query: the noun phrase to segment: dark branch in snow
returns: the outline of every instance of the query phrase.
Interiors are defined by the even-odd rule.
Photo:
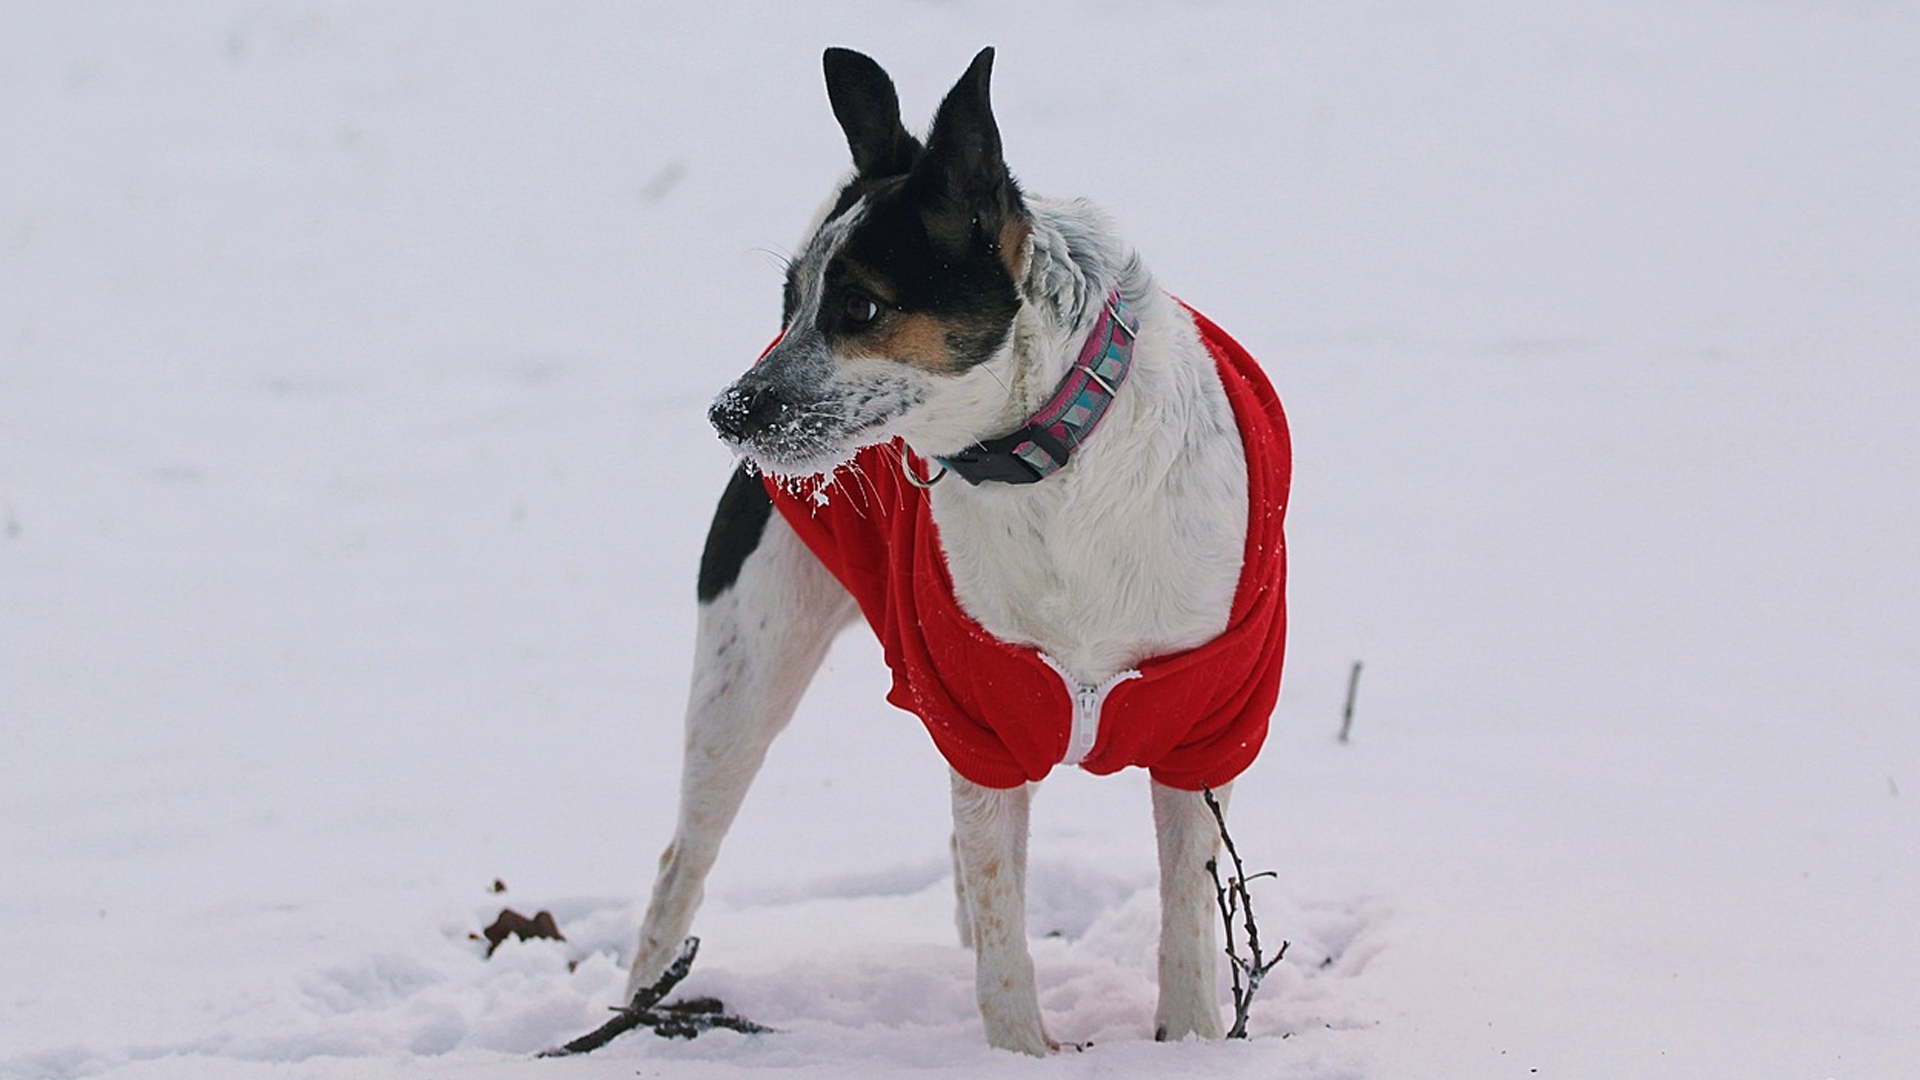
[[[1352,724],[1357,694],[1357,689],[1362,670],[1362,662],[1355,661],[1351,669],[1342,722],[1338,738],[1341,743],[1348,742]]]
[[[1225,850],[1232,863],[1233,875],[1223,883],[1217,858],[1208,860],[1206,866],[1215,883],[1217,904],[1226,930],[1226,953],[1230,962],[1235,1020],[1226,1037],[1246,1039],[1251,1002],[1264,978],[1284,957],[1291,942],[1283,940],[1277,953],[1269,960],[1264,957],[1247,881],[1278,876],[1270,871],[1248,877],[1226,825],[1223,809],[1210,788],[1202,791],[1204,800],[1215,818]],[[1236,917],[1240,917],[1248,956],[1241,955],[1239,945],[1241,938],[1236,929]]]
[[[590,1052],[603,1046],[621,1034],[643,1027],[650,1028],[658,1036],[670,1038],[693,1038],[706,1031],[718,1028],[752,1034],[769,1032],[774,1030],[726,1012],[721,1001],[713,998],[699,998],[660,1005],[660,1001],[688,975],[699,946],[699,937],[688,937],[676,958],[656,983],[637,994],[630,1004],[613,1010],[615,1015],[600,1027],[561,1046],[541,1052],[540,1058],[568,1056]]]

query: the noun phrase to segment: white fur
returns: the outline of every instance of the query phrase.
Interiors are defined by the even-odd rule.
[[[1101,424],[1064,470],[1037,485],[970,485],[954,477],[937,484],[930,496],[959,601],[969,614],[1001,638],[1038,647],[1081,684],[1096,685],[1149,657],[1200,645],[1225,629],[1241,568],[1248,514],[1244,452],[1215,367],[1189,319],[1089,204],[1028,199],[1033,231],[1019,260],[1022,306],[1009,341],[995,357],[954,377],[878,360],[835,357],[804,341],[786,366],[831,400],[830,415],[858,420],[755,453],[771,472],[809,473],[846,460],[861,446],[901,437],[923,457],[948,453],[1015,427],[1047,399],[1070,368],[1109,291],[1117,288],[1140,320],[1132,370]],[[785,723],[831,636],[852,617],[852,605],[776,513],[734,587],[702,611],[678,829],[665,855],[630,976],[629,994],[655,982],[689,929],[705,875],[772,738]],[[955,884],[962,940],[976,948],[978,997],[988,1042],[1038,1055],[1056,1047],[1042,1021],[1025,930],[1025,859],[1030,786],[995,791],[953,774]],[[1220,1036],[1212,884],[1203,867],[1218,843],[1217,827],[1199,795],[1153,785],[1163,902],[1156,1034],[1163,1038]],[[857,209],[816,234],[802,258],[823,261],[858,217]],[[801,292],[799,324],[819,302],[818,287]]]
[[[1245,465],[1239,435],[1212,360],[1184,310],[1159,290],[1139,259],[1119,253],[1101,215],[1087,204],[1030,200],[1034,226],[1021,287],[1027,297],[1006,360],[1014,414],[1030,416],[1067,374],[1109,291],[1116,287],[1140,320],[1132,370],[1099,426],[1064,470],[1040,484],[1022,485],[940,483],[931,494],[959,602],[984,627],[1003,639],[1039,647],[1085,685],[1097,685],[1146,658],[1192,648],[1218,635],[1226,626],[1242,563],[1248,509]],[[917,424],[902,423],[901,434],[923,454],[960,448],[932,445]],[[967,443],[1015,425],[987,419]]]

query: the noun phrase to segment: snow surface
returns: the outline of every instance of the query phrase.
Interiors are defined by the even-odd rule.
[[[0,975],[0,1077],[194,1078],[1107,1076],[1904,1078],[1920,1075],[1920,575],[1920,11],[1904,0],[1177,2],[1173,0],[637,4],[127,3],[0,8]],[[760,781],[713,879],[691,991],[715,993],[781,1035],[624,1040],[585,1060],[529,1059],[605,1016],[671,814],[697,546],[729,461],[703,424],[704,401],[765,344],[777,316],[779,259],[844,163],[817,74],[822,45],[862,46],[896,72],[909,115],[923,117],[981,43],[1000,46],[995,93],[1011,161],[1030,190],[1102,201],[1174,288],[1263,356],[1296,424],[1292,657],[1269,751],[1236,791],[1233,820],[1250,865],[1282,871],[1257,894],[1264,929],[1294,944],[1257,1004],[1250,1043],[1152,1044],[1153,863],[1143,778],[1058,775],[1035,812],[1033,906],[1043,997],[1055,1035],[1095,1046],[1041,1063],[985,1050],[951,919],[942,767],[914,721],[885,707],[876,649],[849,634]],[[482,950],[468,938],[504,907],[554,911],[569,940]],[[1366,661],[1352,743],[1333,739],[1353,660]]]

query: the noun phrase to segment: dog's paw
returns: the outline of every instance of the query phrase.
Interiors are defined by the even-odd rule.
[[[1156,1018],[1155,1039],[1160,1042],[1179,1042],[1191,1037],[1210,1040],[1220,1039],[1225,1035],[1218,1005],[1204,1004],[1194,1008],[1172,1009],[1163,1006]]]
[[[1060,1049],[1060,1044],[1048,1036],[1038,1014],[1034,1013],[1031,1017],[1017,1018],[1002,1016],[983,1015],[988,1043],[993,1048],[1043,1057]]]

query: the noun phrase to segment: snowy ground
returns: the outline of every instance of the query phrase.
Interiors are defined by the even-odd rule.
[[[1920,1072],[1920,211],[1920,11],[1898,0],[1692,0],[1686,3],[845,2],[831,5],[233,3],[10,4],[0,14],[0,983],[0,1078],[106,1078],[944,1076],[1902,1078]],[[1263,356],[1296,424],[1292,657],[1273,739],[1233,805],[1248,861],[1283,872],[1258,895],[1266,928],[1294,941],[1242,1044],[1155,1046],[1150,1037],[1153,868],[1143,779],[1057,776],[1036,812],[1034,914],[1043,996],[1055,1034],[1095,1047],[1041,1064],[984,1050],[949,912],[942,768],[915,721],[882,705],[877,651],[850,634],[756,789],[714,880],[692,981],[783,1034],[625,1041],[582,1061],[527,1059],[604,1016],[671,812],[698,540],[729,459],[704,428],[703,403],[772,333],[782,250],[843,165],[817,72],[820,47],[838,42],[875,53],[921,118],[981,43],[1000,46],[995,93],[1011,162],[1029,189],[1103,201],[1172,286]],[[482,953],[468,938],[504,907],[553,910],[569,940]],[[1352,660],[1367,662],[1353,743],[1332,739]]]

